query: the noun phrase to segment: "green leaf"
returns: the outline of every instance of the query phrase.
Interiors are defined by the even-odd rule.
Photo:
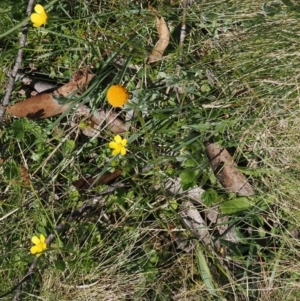
[[[199,271],[202,279],[206,286],[206,287],[211,294],[215,296],[218,296],[215,284],[211,274],[204,255],[198,243],[196,246],[196,254]]]
[[[64,154],[68,154],[72,152],[72,151],[75,147],[75,141],[73,140],[66,140],[62,146],[62,150]]]
[[[20,169],[14,160],[10,159],[11,160],[6,161],[4,167],[4,176],[6,179],[7,180],[19,179],[21,175]]]
[[[12,136],[19,140],[21,140],[23,139],[26,132],[27,131],[31,131],[32,127],[32,126],[26,118],[16,120],[11,126],[12,134]]]
[[[66,265],[64,261],[62,260],[56,260],[54,263],[55,267],[57,270],[62,272],[65,271],[66,267]]]
[[[159,257],[156,250],[151,250],[150,255],[149,253],[147,254],[151,256],[150,257],[149,261],[152,263],[150,264],[157,264],[159,261]]]
[[[150,282],[151,280],[151,282],[156,280],[157,278],[158,270],[155,266],[150,263],[152,262],[148,262],[144,267],[144,273],[145,277],[147,277]]]
[[[224,214],[232,214],[239,213],[243,211],[245,211],[254,206],[253,201],[246,197],[240,197],[238,198],[232,199],[221,204],[220,207],[220,211]]]
[[[210,88],[209,84],[205,83],[206,84],[202,84],[200,88],[201,92],[210,92],[211,88]]]
[[[181,180],[181,184],[184,190],[191,188],[196,184],[197,177],[199,173],[198,171],[190,169],[187,169],[184,171],[179,175]]]
[[[209,206],[220,201],[221,198],[216,191],[212,188],[208,188],[201,196],[201,198],[206,206]]]

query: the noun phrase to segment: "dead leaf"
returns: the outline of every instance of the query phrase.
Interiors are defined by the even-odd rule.
[[[30,177],[28,173],[28,170],[23,166],[20,167],[21,173],[21,177],[23,181],[26,185],[30,185]]]
[[[123,121],[118,117],[117,113],[116,113],[112,111],[99,110],[98,112],[94,113],[91,120],[97,125],[100,125],[104,123],[107,124],[107,128],[113,133],[116,134],[123,133],[127,131],[127,129]]]
[[[31,88],[34,89],[36,94],[39,93],[45,92],[45,91],[49,92],[54,90],[57,88],[57,84],[52,82],[40,80],[28,77],[24,77],[22,80],[22,83],[26,86]],[[33,92],[34,91],[30,92],[33,93]]]
[[[163,182],[164,186],[164,190],[173,195],[185,195],[186,198],[191,201],[197,202],[201,202],[201,197],[204,192],[204,190],[200,187],[196,186],[188,190],[184,191],[182,188],[181,182],[180,178],[168,178]],[[162,183],[160,183],[155,186],[156,190],[160,188]]]
[[[227,216],[219,216],[216,223],[216,227],[219,232],[220,236],[224,239],[231,242],[236,243],[240,240],[239,239],[237,236],[236,231],[236,227],[229,222],[230,218]],[[230,225],[230,229],[229,227]]]
[[[26,117],[34,119],[46,118],[60,114],[68,109],[73,103],[72,101],[66,104],[62,105],[57,102],[52,95],[67,97],[76,92],[85,88],[90,80],[93,78],[94,74],[83,74],[75,79],[73,79],[68,83],[57,89],[52,93],[42,93],[32,97],[26,99],[12,106],[7,107],[7,111],[11,114],[17,117]]]
[[[211,237],[209,233],[207,225],[205,221],[201,216],[199,212],[192,202],[188,200],[186,200],[181,206],[181,210],[180,214],[183,219],[185,223],[195,236],[205,245],[209,245],[211,241]]]
[[[86,178],[82,178],[73,182],[73,185],[79,190],[87,190],[92,187],[96,187],[101,185],[103,184],[107,184],[112,181],[118,177],[122,174],[122,170],[116,170],[112,173],[106,173],[97,179],[97,176],[93,176]]]
[[[166,22],[163,17],[157,17],[158,13],[154,8],[150,7],[155,16],[156,22],[156,27],[158,32],[159,38],[159,39],[157,43],[154,47],[150,56],[149,57],[148,62],[151,63],[161,60],[163,56],[163,54],[169,43],[170,37],[170,33]]]
[[[67,97],[76,92],[79,90],[81,90],[85,89],[90,80],[94,77],[94,74],[83,74],[79,72],[77,72],[73,77],[73,79],[68,83],[60,87],[53,92],[54,95],[58,96],[62,96]]]
[[[47,118],[48,117],[54,116],[63,112],[69,108],[70,104],[65,105],[61,105],[53,98],[52,93],[43,93],[26,99],[10,107],[7,107],[7,111],[11,114],[17,117],[27,117],[33,119]]]
[[[83,134],[89,137],[96,137],[100,135],[102,130],[108,130],[115,134],[123,133],[127,131],[126,125],[124,123],[118,116],[118,114],[112,111],[106,111],[101,109],[93,113],[91,109],[86,106],[82,105],[76,111],[73,117],[79,116],[79,119],[83,119],[81,118],[84,117],[90,121],[90,126],[81,130]],[[72,122],[77,123],[76,120]]]
[[[212,168],[217,178],[221,184],[228,192],[232,192],[236,193],[241,196],[249,196],[254,194],[254,190],[247,180],[244,174],[239,171],[236,167],[237,165],[231,156],[226,149],[221,147],[215,143],[211,143],[206,145],[206,154],[208,158]]]

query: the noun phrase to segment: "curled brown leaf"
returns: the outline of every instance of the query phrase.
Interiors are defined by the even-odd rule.
[[[150,7],[150,8],[155,15],[156,22],[156,26],[159,37],[159,39],[157,43],[154,47],[150,56],[149,57],[148,62],[151,63],[161,60],[163,56],[163,54],[165,50],[169,44],[170,37],[170,33],[166,22],[163,17],[158,17],[158,13],[154,8]]]
[[[118,169],[120,170],[115,170],[114,172],[110,173],[106,173],[99,177],[97,176],[93,176],[85,178],[82,178],[73,182],[73,185],[79,190],[87,190],[92,187],[96,187],[101,185],[103,184],[107,184],[111,182],[117,178],[122,174],[122,170]]]
[[[242,173],[237,169],[237,165],[234,161],[232,157],[225,148],[220,147],[217,143],[210,143],[206,145],[206,154],[208,158],[212,168],[217,178],[221,184],[228,192],[232,192],[236,193],[241,196],[249,196],[254,194],[254,190],[243,173]]]

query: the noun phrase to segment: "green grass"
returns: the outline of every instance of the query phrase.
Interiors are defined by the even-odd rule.
[[[74,73],[92,63],[91,69],[96,75],[88,89],[78,100],[91,108],[110,108],[105,98],[106,89],[113,83],[123,83],[131,93],[129,105],[119,113],[123,119],[131,108],[135,114],[128,122],[131,130],[121,135],[128,138],[127,156],[114,158],[108,146],[114,135],[103,127],[99,138],[86,137],[80,131],[78,119],[73,119],[74,110],[65,115],[42,120],[17,119],[7,116],[0,132],[0,158],[6,160],[1,166],[0,189],[1,193],[0,222],[1,274],[0,295],[6,292],[25,276],[34,256],[29,253],[32,235],[55,233],[55,240],[40,258],[34,274],[22,292],[22,300],[240,300],[297,300],[299,296],[299,241],[297,232],[299,216],[299,155],[298,146],[300,122],[299,109],[299,16],[298,7],[291,2],[233,1],[191,1],[186,13],[187,33],[183,47],[183,59],[179,76],[177,68],[181,52],[179,41],[183,10],[178,1],[155,1],[151,3],[167,21],[172,36],[163,61],[148,65],[146,60],[158,38],[153,15],[145,2],[123,1],[59,1],[48,9],[49,20],[45,28],[30,28],[20,73],[35,73],[40,78],[48,77],[58,83],[67,83]],[[194,204],[202,215],[237,197],[221,188],[212,172],[205,154],[205,143],[210,139],[228,149],[255,189],[255,196],[250,199],[255,205],[237,214],[230,214],[227,224],[235,226],[238,243],[231,243],[217,233],[220,225],[211,222],[208,227],[212,242],[207,246],[197,239],[184,222],[180,213],[185,196],[169,194],[164,184],[167,180],[180,178],[183,189],[200,186],[207,192]],[[19,24],[24,20],[27,3],[23,2],[14,11],[10,2],[0,13],[3,29],[0,41],[0,96],[4,96],[8,71],[13,65],[18,48]],[[69,214],[97,196],[110,185],[104,185],[84,191],[77,190],[72,183],[81,178],[116,170],[122,168],[121,182],[125,185],[104,196],[96,206],[68,224],[67,230],[60,232],[55,230],[59,224],[66,223]],[[17,95],[22,83],[18,79],[10,103],[18,102],[22,97]],[[26,169],[30,179],[29,183],[22,178],[21,167]],[[190,251],[184,250],[180,242],[195,245]],[[181,91],[177,96],[173,86],[179,87]],[[12,300],[15,291],[5,299]]]

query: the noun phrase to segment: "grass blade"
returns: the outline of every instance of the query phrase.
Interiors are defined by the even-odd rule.
[[[216,286],[213,279],[208,266],[204,255],[198,242],[198,244],[196,246],[196,254],[198,266],[201,277],[205,284],[209,292],[213,295],[217,297],[218,297],[218,292],[217,294]]]

